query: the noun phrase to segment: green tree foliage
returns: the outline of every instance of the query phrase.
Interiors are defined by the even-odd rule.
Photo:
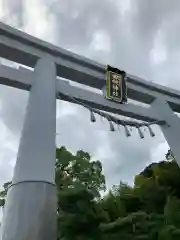
[[[167,224],[177,226],[175,227],[180,228],[180,199],[176,198],[178,197],[173,196],[169,196],[167,199],[167,202],[164,208],[164,213],[165,219]]]
[[[89,154],[83,151],[78,151],[74,154],[68,151],[65,147],[61,147],[56,149],[56,184],[58,188],[58,223],[60,231],[59,232],[59,238],[72,239],[76,240],[81,239],[90,239],[93,237],[99,239],[100,230],[99,227],[102,218],[101,215],[101,210],[98,205],[97,200],[100,196],[99,192],[105,190],[105,178],[102,172],[102,166],[100,161],[91,161],[91,158]]]
[[[105,178],[103,174],[102,173],[102,166],[100,161],[91,161],[91,157],[90,157],[89,153],[82,151],[78,151],[74,154],[68,151],[65,147],[60,147],[62,148],[57,148],[56,153],[56,183],[58,187],[58,190],[62,191],[63,190],[77,188],[85,189],[90,191],[95,195],[93,196],[99,197],[100,195],[99,191],[103,191],[106,189],[105,184]]]
[[[169,149],[166,155],[165,154],[166,160],[171,161],[175,160],[175,157],[171,149]]]
[[[123,183],[121,183],[117,186],[115,186],[103,200],[103,204],[108,203],[109,209],[107,212],[111,214],[110,222],[103,223],[100,225],[104,234],[103,239],[148,239],[152,240],[175,239],[179,238],[180,226],[180,195],[179,190],[180,182],[180,170],[171,151],[170,150],[166,156],[166,160],[158,163],[153,163],[148,166],[139,174],[134,178],[134,186],[130,187]],[[124,216],[120,213],[122,208]]]
[[[66,239],[99,239],[101,234],[99,227],[100,223],[102,219],[98,205],[95,201],[92,193],[84,189],[73,189],[73,190],[65,192],[59,195],[58,199],[60,204],[59,213],[58,224],[61,231],[59,237],[63,237]]]
[[[9,186],[13,183],[10,181],[3,184],[3,189],[0,193],[0,207],[4,207],[5,203],[5,200]]]
[[[158,240],[176,240],[180,239],[180,229],[177,228],[173,225],[168,225],[166,226],[160,230],[159,235],[159,236]]]
[[[58,206],[57,210],[58,220],[58,239],[67,240],[110,240],[117,240],[121,239],[126,240],[173,240],[180,239],[180,193],[179,189],[180,183],[180,170],[175,160],[175,157],[170,149],[165,157],[165,160],[158,163],[153,163],[148,166],[134,178],[134,186],[129,186],[122,182],[116,186],[112,187],[104,197],[100,198],[100,192],[105,190],[105,178],[102,172],[102,167],[100,161],[92,161],[89,154],[82,151],[78,151],[74,154],[70,152],[64,147],[57,149],[56,168],[56,183],[58,191]],[[4,201],[8,187],[12,183],[10,182],[4,185],[4,189],[0,194],[1,200]],[[4,202],[1,205],[3,206]]]

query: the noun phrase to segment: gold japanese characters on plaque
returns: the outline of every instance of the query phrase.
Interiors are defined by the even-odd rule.
[[[115,68],[113,68],[108,65],[107,67],[106,74],[106,97],[107,99],[122,103],[128,102],[127,101],[127,88],[125,78],[125,72]]]

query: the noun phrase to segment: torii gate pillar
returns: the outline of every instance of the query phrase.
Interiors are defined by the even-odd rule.
[[[151,106],[154,110],[155,111],[163,117],[166,123],[167,124],[160,125],[160,127],[169,146],[172,151],[174,156],[175,156],[176,161],[180,168],[180,119],[173,111],[166,100],[162,98],[158,97],[160,98],[156,98],[154,102],[151,105]]]
[[[29,99],[17,158],[12,185],[9,189],[5,206],[2,227],[2,240],[57,240],[56,229],[57,218],[56,201],[55,172],[56,147],[55,149],[56,124],[56,69],[54,64],[50,57],[46,57],[38,61],[34,71]]]

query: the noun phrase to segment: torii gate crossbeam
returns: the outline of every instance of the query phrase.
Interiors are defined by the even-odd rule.
[[[6,66],[0,66],[0,84],[30,91],[28,104],[13,178],[13,183],[8,192],[4,213],[2,228],[2,240],[10,240],[14,239],[23,240],[43,240],[56,239],[56,208],[55,173],[54,169],[55,159],[56,113],[56,98],[71,102],[73,98],[81,101],[96,109],[129,117],[146,122],[162,121],[166,123],[160,126],[168,143],[174,154],[179,165],[180,165],[180,150],[179,146],[180,138],[180,120],[173,112],[180,112],[180,92],[157,84],[147,82],[133,76],[127,75],[128,91],[128,98],[150,105],[147,107],[139,106],[132,103],[122,105],[108,101],[100,94],[71,85],[68,81],[63,81],[58,78],[59,77],[98,89],[103,90],[105,83],[105,66],[83,57],[71,53],[12,28],[0,22],[0,57],[16,62],[35,69],[31,70],[23,67],[17,69]]]

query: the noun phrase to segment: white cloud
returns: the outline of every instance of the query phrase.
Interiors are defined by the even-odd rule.
[[[161,161],[159,160],[164,160],[164,157],[167,152],[169,148],[169,144],[168,146],[167,141],[166,143],[165,141],[161,143],[153,150],[152,155],[151,157],[152,161],[157,161],[157,160]]]
[[[0,18],[2,19],[3,18],[5,13],[4,12],[4,8],[3,3],[4,2],[0,1]]]
[[[107,52],[111,51],[110,50],[110,41],[109,37],[106,33],[102,31],[100,31],[96,32],[93,36],[92,43],[91,41],[90,48],[92,48],[96,51],[102,51],[100,50]]]
[[[121,14],[121,15],[125,16],[124,15],[129,13],[131,11],[132,1],[133,0],[119,0],[117,1],[116,2],[116,3],[118,7],[119,11]]]
[[[56,30],[54,28],[54,22],[53,16],[52,14],[48,14],[48,10],[46,5],[45,5],[43,0],[35,0],[27,1],[29,0],[24,0],[23,3],[23,13],[22,11],[24,25],[23,28],[24,31],[36,37],[43,39],[47,40],[46,41],[54,43],[55,41]]]
[[[167,54],[166,47],[164,43],[164,38],[163,34],[161,30],[159,30],[155,36],[154,39],[154,44],[153,48],[150,52],[150,58],[152,59],[153,63],[157,65],[157,64],[161,64],[167,60]]]
[[[11,178],[13,169],[12,162],[11,164],[12,158],[17,154],[9,148],[7,144],[7,140],[8,132],[6,127],[1,121],[0,123],[0,128],[1,132],[0,139],[0,184],[3,184],[4,182],[9,180],[9,178]]]

